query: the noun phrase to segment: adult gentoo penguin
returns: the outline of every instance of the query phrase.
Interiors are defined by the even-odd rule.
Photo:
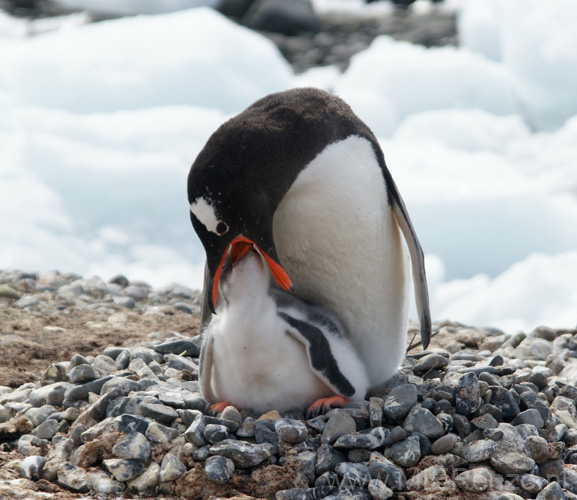
[[[262,413],[269,410],[309,409],[309,414],[314,414],[326,407],[345,404],[351,400],[360,400],[365,397],[368,387],[368,380],[363,364],[345,335],[342,326],[333,314],[321,307],[308,305],[289,292],[270,285],[270,275],[262,258],[252,245],[246,243],[229,257],[221,276],[222,299],[217,309],[218,313],[207,326],[201,354],[199,378],[203,395],[215,410],[222,411],[229,403],[240,409],[251,409]]]
[[[319,89],[301,88],[268,95],[222,125],[213,134],[192,165],[188,179],[188,193],[191,221],[206,251],[203,320],[205,325],[217,304],[220,273],[227,254],[248,241],[260,251],[278,284],[306,301],[321,305],[336,313],[367,370],[370,389],[379,386],[395,373],[405,355],[410,287],[407,256],[401,232],[409,250],[423,347],[429,344],[431,325],[423,253],[404,204],[385,162],[383,153],[374,135],[342,99]]]

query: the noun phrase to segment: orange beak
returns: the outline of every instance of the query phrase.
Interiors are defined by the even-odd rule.
[[[229,250],[231,251],[231,265],[233,266],[244,257],[251,249],[256,248],[260,254],[264,257],[271,272],[277,283],[284,289],[293,292],[293,285],[286,271],[274,260],[270,257],[255,243],[242,235],[239,235],[230,243],[225,251],[215,274],[212,292],[212,300],[214,305],[216,305],[219,283],[221,272]]]

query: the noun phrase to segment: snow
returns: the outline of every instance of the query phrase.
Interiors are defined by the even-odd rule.
[[[296,77],[270,40],[232,23],[207,7],[89,24],[83,13],[37,24],[0,13],[0,227],[0,268],[46,271],[54,268],[107,279],[119,273],[160,286],[173,282],[201,288],[205,254],[190,224],[185,182],[190,165],[212,132],[229,117],[268,93],[297,86],[312,85],[332,90],[345,98],[378,135],[388,164],[404,198],[425,251],[434,320],[446,318],[480,326],[497,326],[510,333],[542,324],[558,327],[574,327],[577,320],[577,101],[573,97],[577,82],[577,34],[570,25],[577,12],[572,0],[469,0],[459,3],[459,28],[463,47],[428,49],[382,37],[357,56],[343,75],[334,67],[316,68]],[[154,2],[158,12],[177,10],[188,2]],[[346,9],[344,0],[317,0],[327,12],[332,8]],[[136,1],[114,2],[119,9],[135,7]],[[147,12],[151,4],[139,3],[139,12]],[[358,1],[358,15],[370,15]],[[437,8],[419,0],[419,9]]]

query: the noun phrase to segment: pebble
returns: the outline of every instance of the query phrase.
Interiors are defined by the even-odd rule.
[[[468,470],[461,473],[455,477],[455,482],[460,489],[467,491],[477,493],[481,493],[489,489],[493,481],[493,475],[488,469],[482,468],[475,468],[477,469]]]
[[[205,463],[204,468],[207,478],[211,481],[217,484],[225,484],[232,478],[235,468],[233,461],[225,456],[216,455],[208,458]]]
[[[182,462],[174,455],[169,453],[164,456],[161,464],[159,472],[159,481],[162,483],[172,481],[177,479],[186,473],[186,468]]]
[[[224,486],[239,474],[249,476],[271,469],[297,471],[304,483],[297,485],[287,484],[271,494],[277,498],[382,499],[417,491],[438,496],[481,495],[490,500],[526,497],[546,499],[570,498],[577,489],[577,392],[577,359],[571,356],[577,349],[577,331],[562,333],[543,327],[538,334],[510,336],[458,325],[438,327],[454,329],[454,344],[436,352],[410,357],[396,376],[366,401],[360,401],[306,421],[302,412],[270,413],[260,416],[228,406],[217,418],[211,413],[207,401],[199,394],[198,376],[199,339],[175,338],[138,347],[109,346],[93,357],[74,354],[71,359],[50,365],[41,380],[16,388],[0,387],[0,441],[4,450],[17,449],[25,457],[19,464],[21,476],[31,480],[47,479],[75,492],[113,498],[123,495],[170,495],[193,466],[203,468],[209,482]],[[23,314],[32,314],[63,303],[60,293],[86,303],[106,303],[103,319],[127,322],[136,314],[143,314],[151,307],[170,307],[174,315],[176,300],[181,300],[196,312],[198,302],[173,288],[161,291],[136,283],[97,288],[98,283],[58,274],[55,289],[34,293],[34,277],[25,295],[5,307],[20,307],[15,302],[28,296],[39,300]],[[123,295],[133,303],[129,306],[112,299],[131,286],[141,289],[140,298]],[[0,270],[0,280],[15,290],[23,289],[3,278]],[[511,491],[498,490],[502,484],[510,485]],[[561,360],[564,366],[556,367],[554,361]],[[515,353],[526,353],[526,357],[515,357]]]
[[[392,421],[398,422],[405,417],[417,402],[417,389],[415,385],[411,384],[403,384],[393,388],[384,401],[383,412],[386,417]]]
[[[113,476],[117,481],[124,482],[129,481],[139,476],[144,472],[145,468],[144,464],[137,460],[113,459],[108,459],[103,461],[106,468]]]
[[[149,442],[140,432],[135,432],[126,435],[123,439],[117,442],[112,449],[113,454],[120,458],[132,460],[145,460],[149,458],[151,453],[151,450]]]

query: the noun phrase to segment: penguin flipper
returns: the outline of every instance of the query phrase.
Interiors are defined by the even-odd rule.
[[[212,389],[213,356],[213,337],[207,334],[201,348],[199,363],[199,377],[200,387],[203,397],[209,402],[216,402],[217,398]]]
[[[201,321],[200,328],[201,334],[207,327],[210,322],[211,318],[211,311],[209,305],[210,288],[209,284],[210,276],[208,266],[209,265],[205,264],[202,299],[201,308]]]
[[[384,175],[386,187],[389,195],[389,203],[391,207],[408,247],[410,255],[414,285],[414,289],[417,309],[419,315],[421,340],[423,349],[426,349],[429,344],[431,335],[431,322],[428,291],[423,251],[411,221],[404,203],[390,172],[386,165],[382,151],[375,139],[373,144],[375,152]]]
[[[397,191],[397,197],[393,196],[393,202],[392,207],[399,226],[403,234],[409,250],[411,262],[415,293],[416,304],[420,322],[420,329],[422,348],[426,349],[429,344],[431,335],[431,322],[428,291],[423,251],[403,202]]]
[[[320,329],[310,323],[296,319],[282,312],[278,314],[287,322],[290,327],[286,333],[304,345],[311,369],[324,382],[338,395],[346,397],[352,397],[355,393],[355,389],[348,379],[343,375],[333,354],[332,354],[329,342]]]

